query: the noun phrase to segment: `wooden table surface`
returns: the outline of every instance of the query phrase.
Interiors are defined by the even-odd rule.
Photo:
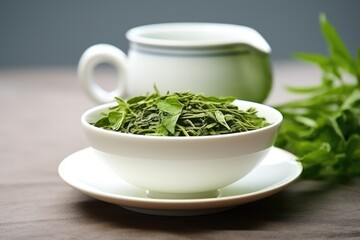
[[[230,210],[216,214],[187,217],[177,217],[155,216],[131,212],[119,206],[95,200],[81,193],[64,183],[58,175],[57,168],[60,162],[71,153],[88,146],[80,125],[80,115],[87,109],[96,105],[84,94],[77,81],[75,68],[59,68],[47,69],[35,68],[33,69],[0,69],[0,231],[0,239],[330,239],[360,239],[360,179],[356,178],[347,183],[337,184],[318,181],[298,180],[283,191],[268,198],[236,207]],[[274,68],[274,88],[267,102],[271,104],[288,100],[291,96],[282,90],[283,84],[298,84],[317,82],[321,73],[311,67],[290,63],[275,63]]]

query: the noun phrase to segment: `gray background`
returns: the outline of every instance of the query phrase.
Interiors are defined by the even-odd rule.
[[[290,0],[249,0],[245,1],[225,0],[180,0],[176,1],[156,0],[149,1],[131,0],[115,1],[107,0],[103,1],[67,0],[58,1],[46,0],[21,1],[13,0],[0,0],[0,68],[9,67],[76,66],[81,53],[89,46],[98,43],[108,43],[113,44],[126,51],[129,47],[125,35],[126,30],[136,26],[153,23],[186,21],[217,22],[246,25],[256,29],[262,34],[272,47],[274,60],[285,60],[291,58],[291,53],[302,51],[325,53],[326,48],[319,29],[318,18],[319,12],[325,12],[329,19],[338,30],[351,51],[355,52],[360,43],[360,1],[352,0],[304,0],[300,1]]]

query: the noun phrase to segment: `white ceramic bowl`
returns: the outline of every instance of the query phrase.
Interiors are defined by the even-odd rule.
[[[277,110],[265,105],[246,101],[237,100],[233,103],[241,109],[246,110],[250,107],[255,107],[258,111],[258,116],[263,117],[272,124],[263,128],[247,132],[212,136],[186,137],[170,137],[148,136],[129,134],[101,129],[90,124],[100,118],[100,113],[108,111],[108,107],[115,103],[100,105],[85,112],[82,116],[81,120],[84,131],[90,145],[97,157],[112,169],[122,179],[134,185],[147,190],[150,197],[169,198],[179,198],[210,197],[218,194],[218,190],[244,177],[262,161],[273,145],[283,118]]]

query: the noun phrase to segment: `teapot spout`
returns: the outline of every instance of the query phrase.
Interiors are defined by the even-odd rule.
[[[248,27],[242,26],[236,26],[238,29],[238,31],[234,31],[234,44],[238,44],[251,46],[259,51],[264,53],[266,54],[270,54],[271,52],[271,48],[267,41],[266,41],[260,33],[253,29]]]

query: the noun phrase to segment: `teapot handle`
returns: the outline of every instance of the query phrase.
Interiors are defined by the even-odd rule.
[[[111,45],[105,44],[98,44],[90,47],[83,53],[79,61],[78,68],[78,77],[82,86],[87,94],[96,101],[100,103],[105,103],[113,101],[115,96],[124,97],[126,84],[127,72],[127,58],[124,52],[117,48]],[[101,63],[106,63],[110,64],[115,67],[118,74],[117,84],[117,88],[110,92],[106,91],[97,84],[94,79],[94,71],[96,66]]]

